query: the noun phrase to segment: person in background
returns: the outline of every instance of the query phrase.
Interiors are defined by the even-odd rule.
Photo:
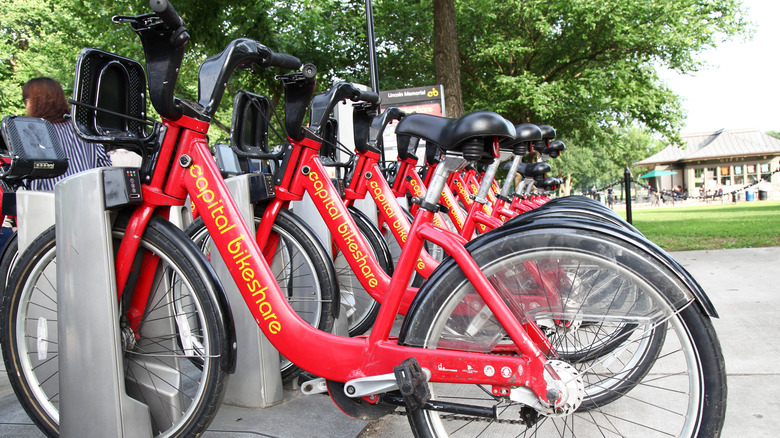
[[[29,182],[29,188],[33,190],[54,190],[55,183],[62,179],[86,170],[98,167],[107,167],[112,165],[111,159],[101,144],[86,142],[77,136],[72,126],[65,118],[70,112],[70,108],[61,85],[56,81],[47,77],[40,77],[31,80],[24,84],[22,91],[27,116],[42,118],[48,121],[52,124],[68,158],[68,170],[62,175],[54,178],[34,180]]]
[[[22,90],[22,95],[26,110],[26,116],[45,119],[51,123],[69,160],[67,171],[62,175],[54,178],[30,180],[27,187],[32,190],[45,191],[53,191],[55,185],[59,180],[86,170],[98,167],[107,167],[113,164],[103,145],[95,143],[89,143],[77,137],[72,126],[65,118],[70,112],[70,108],[61,85],[53,79],[46,77],[40,77],[31,80],[24,84]],[[14,231],[15,225],[12,218],[6,217],[0,229],[0,251],[4,248]]]

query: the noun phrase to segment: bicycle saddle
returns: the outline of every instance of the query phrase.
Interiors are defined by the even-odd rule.
[[[545,162],[538,162],[536,163],[520,163],[518,167],[517,172],[521,174],[527,178],[535,178],[543,177],[547,172],[551,171],[551,165]]]
[[[562,183],[562,179],[553,177],[549,177],[540,182],[535,182],[535,184],[538,188],[546,190],[556,190]]]
[[[550,142],[548,147],[540,151],[542,154],[550,156],[552,158],[559,156],[562,151],[565,150],[565,145],[562,141],[558,140],[554,140]]]
[[[529,152],[529,142],[540,140],[542,139],[542,131],[537,125],[529,123],[515,125],[516,135],[514,139],[504,140],[499,145],[501,150],[511,151],[516,155],[523,155]]]
[[[409,115],[401,121],[396,129],[396,134],[415,136],[435,144],[445,151],[460,152],[468,160],[473,161],[482,158],[484,150],[492,153],[492,137],[509,138],[515,138],[515,128],[510,122],[494,112],[480,111],[467,114],[462,117],[455,119],[422,114],[413,114]]]
[[[542,138],[533,142],[533,150],[541,152],[545,148],[549,146],[550,141],[556,138],[556,131],[552,126],[548,125],[538,125],[542,133]]]

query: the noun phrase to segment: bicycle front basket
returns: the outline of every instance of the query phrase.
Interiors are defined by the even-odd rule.
[[[148,140],[152,131],[147,127],[153,123],[146,120],[146,80],[143,68],[137,61],[104,51],[87,48],[82,51],[77,60],[75,82],[72,103],[72,118],[74,126],[79,135],[87,141],[103,143],[104,145],[119,144],[139,144]]]
[[[39,118],[16,116],[6,116],[2,121],[1,126],[3,145],[10,157],[10,165],[0,170],[0,177],[9,181],[40,178],[52,178],[63,174],[67,169],[68,163],[66,155],[53,126],[46,120]]]
[[[231,129],[231,145],[239,157],[257,158],[259,154],[270,153],[268,145],[268,134],[271,109],[271,102],[267,97],[249,92],[245,90],[239,90],[234,99]]]

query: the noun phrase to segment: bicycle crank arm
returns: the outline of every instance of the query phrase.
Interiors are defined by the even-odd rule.
[[[316,379],[309,380],[301,384],[300,388],[301,392],[305,395],[311,395],[325,393],[327,392],[327,388],[326,379],[322,378],[314,378]]]
[[[497,410],[495,406],[490,407],[476,406],[434,400],[430,400],[422,404],[421,409],[447,413],[492,419],[498,419]],[[407,405],[404,397],[399,395],[387,394],[383,394],[381,398],[382,402],[389,404],[406,407]]]
[[[373,395],[390,391],[394,391],[400,389],[394,373],[387,373],[389,374],[378,375],[359,378],[351,380],[345,383],[344,387],[344,391],[347,396],[351,398],[358,398]],[[428,378],[430,378],[430,372],[428,372]]]

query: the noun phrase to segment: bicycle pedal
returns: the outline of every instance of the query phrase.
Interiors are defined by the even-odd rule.
[[[430,399],[430,392],[424,372],[415,358],[412,357],[405,360],[399,365],[394,368],[394,372],[399,389],[410,412],[421,409]]]

